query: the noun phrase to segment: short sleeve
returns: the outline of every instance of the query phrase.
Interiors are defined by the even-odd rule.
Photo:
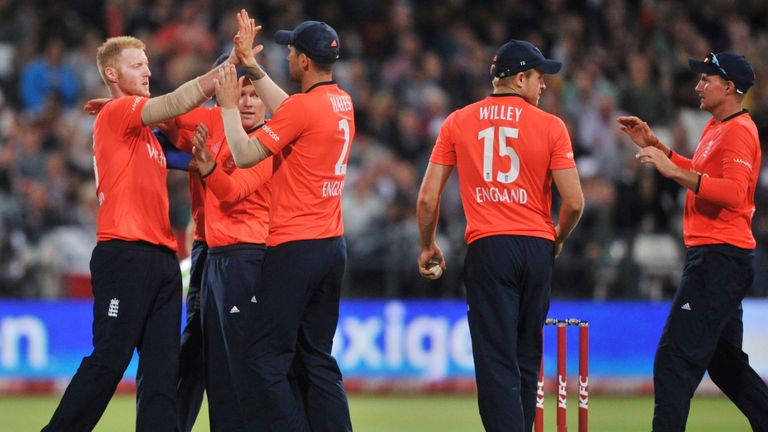
[[[302,94],[298,94],[290,96],[284,100],[275,112],[271,120],[265,125],[260,128],[255,135],[261,143],[267,147],[273,154],[277,154],[287,145],[295,141],[305,129],[308,119],[301,98]]]
[[[736,125],[729,132],[728,140],[723,147],[722,162],[724,177],[737,177],[747,184],[753,170],[755,161],[755,153],[758,151],[759,145],[752,136],[747,128]]]
[[[550,134],[551,156],[549,170],[556,170],[572,168],[576,166],[571,141],[566,126],[562,120],[553,116],[551,124],[549,128]]]
[[[141,117],[141,113],[144,106],[149,99],[145,97],[135,96],[125,96],[112,101],[106,104],[103,108],[100,114],[110,130],[118,131],[125,136],[135,135],[137,130],[144,127]]]
[[[430,162],[442,165],[451,166],[455,165],[457,160],[456,153],[455,143],[453,139],[453,128],[456,122],[455,120],[456,114],[454,113],[449,116],[442,125],[430,158]]]

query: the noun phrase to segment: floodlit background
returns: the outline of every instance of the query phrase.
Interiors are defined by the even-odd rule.
[[[473,372],[461,281],[464,220],[454,176],[442,201],[439,242],[446,253],[449,268],[439,281],[422,281],[416,270],[418,241],[414,199],[441,122],[451,111],[490,94],[489,64],[496,48],[511,38],[531,40],[548,56],[565,62],[561,74],[549,76],[540,107],[563,118],[570,131],[587,202],[584,218],[556,263],[551,317],[588,319],[591,323],[591,388],[598,394],[591,408],[595,430],[648,430],[652,406],[649,394],[653,351],[682,267],[682,188],[634,162],[635,147],[620,134],[614,118],[625,113],[648,120],[661,139],[683,155],[692,155],[709,114],[699,110],[694,88],[697,78],[687,67],[687,57],[702,58],[711,51],[736,51],[746,55],[757,71],[757,82],[744,100],[757,124],[764,149],[768,131],[768,0],[659,1],[619,0],[396,1],[342,0],[335,1],[117,0],[0,0],[0,395],[0,419],[20,422],[8,430],[38,430],[53,411],[59,394],[90,347],[90,282],[87,265],[95,242],[96,199],[92,168],[92,118],[79,109],[88,98],[109,96],[95,66],[95,50],[105,37],[130,33],[145,41],[152,71],[151,90],[157,96],[208,70],[219,53],[227,51],[237,27],[233,14],[243,6],[264,26],[262,65],[290,94],[298,89],[287,80],[286,48],[270,42],[274,32],[308,19],[325,20],[340,33],[342,53],[333,75],[354,100],[357,132],[351,151],[344,198],[344,213],[349,261],[335,351],[352,395],[352,417],[358,430],[461,430],[481,429],[473,396]],[[753,227],[758,243],[755,282],[745,306],[745,349],[762,376],[768,379],[768,334],[759,320],[768,311],[768,179],[765,157]],[[746,421],[706,382],[703,390],[714,397],[693,405],[692,430],[747,430]],[[190,215],[186,173],[169,172],[170,219],[182,245]],[[132,417],[132,403],[125,396],[117,399],[102,421],[102,430],[123,430]],[[546,371],[554,372],[554,333],[546,332]],[[131,395],[136,365],[132,365],[119,391]],[[569,355],[575,367],[578,338],[569,339]],[[705,415],[713,411],[730,424],[719,424]],[[447,425],[423,423],[431,418],[448,420]]]

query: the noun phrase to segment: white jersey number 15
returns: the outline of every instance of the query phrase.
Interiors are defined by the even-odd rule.
[[[519,129],[508,127],[498,127],[498,142],[499,146],[498,151],[499,156],[506,156],[511,159],[510,168],[507,172],[497,172],[495,180],[501,183],[509,184],[515,181],[519,175],[520,171],[520,159],[514,148],[507,146],[507,139],[518,139]],[[494,146],[496,131],[494,127],[490,127],[480,131],[477,138],[484,140],[483,151],[483,179],[487,182],[494,181],[493,172]]]

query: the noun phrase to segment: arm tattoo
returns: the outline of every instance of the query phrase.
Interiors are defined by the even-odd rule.
[[[259,66],[246,66],[245,68],[244,66],[246,76],[251,80],[254,81],[259,80],[265,76],[266,75],[263,71]]]

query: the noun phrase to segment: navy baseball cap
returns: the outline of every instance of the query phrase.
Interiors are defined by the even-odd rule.
[[[745,56],[728,52],[716,53],[709,53],[702,62],[689,57],[689,65],[692,71],[709,75],[718,75],[729,81],[733,82],[739,94],[743,94],[755,83],[755,74],[751,65],[748,61]]]
[[[213,65],[214,69],[220,65],[226,61],[229,58],[230,54],[228,53],[224,53],[219,56],[215,61]],[[243,76],[245,76],[245,68],[241,67],[237,67],[236,69],[237,77],[239,78]]]
[[[539,49],[529,42],[520,40],[511,40],[499,48],[494,57],[492,65],[496,65],[495,76],[499,78],[505,78],[530,69],[535,69],[544,74],[554,74],[559,72],[562,66],[561,62],[545,58]]]
[[[292,45],[316,62],[322,64],[330,64],[339,59],[340,51],[340,44],[338,36],[335,30],[329,25],[323,22],[313,21],[304,21],[297,26],[292,30],[281,30],[277,31],[274,37],[275,41],[279,44],[286,45]]]

